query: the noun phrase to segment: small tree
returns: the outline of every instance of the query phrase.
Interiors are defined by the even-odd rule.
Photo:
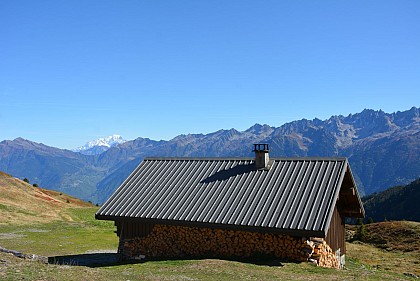
[[[33,186],[34,187],[39,187],[38,184],[34,183]]]
[[[355,237],[358,240],[363,242],[366,241],[367,231],[366,232],[366,227],[363,223],[363,221],[359,226],[356,232]]]
[[[30,183],[29,180],[30,179],[24,178],[23,181],[29,184]]]

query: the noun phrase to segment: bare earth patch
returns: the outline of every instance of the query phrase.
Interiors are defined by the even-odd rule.
[[[13,239],[25,237],[25,235],[24,234],[10,233],[0,233],[0,240],[3,239]]]

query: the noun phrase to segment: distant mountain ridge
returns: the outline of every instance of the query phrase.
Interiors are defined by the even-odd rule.
[[[180,135],[168,141],[157,141],[146,138],[140,138],[117,145],[98,155],[84,155],[66,150],[52,148],[21,139],[0,142],[0,169],[13,175],[38,180],[46,187],[62,190],[70,194],[98,202],[103,202],[145,157],[252,157],[252,143],[269,143],[271,157],[334,156],[343,156],[348,157],[361,194],[369,194],[383,190],[391,186],[406,184],[420,176],[420,125],[419,108],[414,107],[409,110],[389,114],[384,112],[367,109],[359,113],[346,116],[334,116],[324,121],[319,119],[309,120],[304,119],[287,123],[279,127],[257,124],[242,132],[232,129],[219,131],[207,134],[196,134]]]
[[[109,149],[109,148],[117,145],[126,142],[120,135],[114,134],[113,135],[91,141],[85,144],[85,145],[72,150],[72,151],[77,152],[79,152],[85,155],[97,155],[102,153]]]
[[[418,179],[405,186],[395,186],[384,191],[372,194],[366,197],[362,198],[366,213],[366,217],[371,218],[376,222],[388,220],[407,220],[420,222],[420,209],[417,204],[420,200],[420,177]]]

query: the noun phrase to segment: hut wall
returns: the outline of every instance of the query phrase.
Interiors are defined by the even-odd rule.
[[[346,253],[345,242],[345,226],[344,219],[341,215],[337,207],[338,206],[336,206],[333,213],[330,224],[326,239],[327,244],[331,247],[333,251],[337,251],[340,250],[340,254],[343,255]]]
[[[114,223],[117,228],[116,232],[118,237],[119,237],[118,253],[123,253],[124,249],[124,242],[128,239],[132,239],[136,237],[145,237],[151,233],[154,225],[149,223],[136,223],[128,221],[115,221],[115,223]]]
[[[280,234],[264,233],[244,231],[196,227],[161,225],[155,225],[150,233],[145,236],[129,237],[120,237],[120,244],[122,253],[125,258],[134,258],[145,257],[149,259],[160,258],[234,258],[242,259],[247,258],[269,257],[296,261],[310,261],[322,266],[339,268],[338,260],[333,252],[324,239],[310,239]]]
[[[140,237],[144,237],[150,234],[152,230],[154,225],[149,223],[137,223],[129,221],[116,221],[114,225],[118,227],[116,232],[119,238],[120,237],[129,238]]]

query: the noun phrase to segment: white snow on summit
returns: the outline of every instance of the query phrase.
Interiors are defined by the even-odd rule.
[[[113,134],[113,135],[91,141],[87,143],[83,146],[77,148],[72,151],[77,152],[79,152],[83,154],[90,154],[88,155],[96,154],[100,154],[100,153],[105,151],[112,147],[122,143],[127,142],[121,136],[117,134]]]

